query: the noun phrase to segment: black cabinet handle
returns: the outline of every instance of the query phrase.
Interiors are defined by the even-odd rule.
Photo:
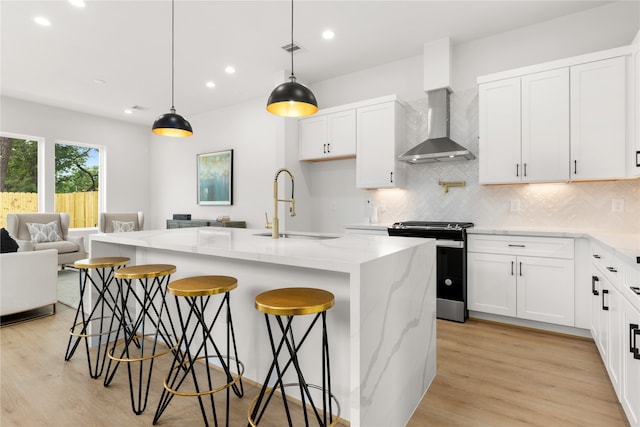
[[[596,282],[600,280],[599,279],[597,276],[592,276],[592,294],[595,296],[599,295],[599,293],[597,289],[596,291],[595,284]]]
[[[638,324],[630,324],[629,337],[630,351],[633,355],[634,359],[640,359],[640,350],[637,345],[637,337],[640,336],[640,329]]]
[[[332,152],[330,150],[330,143],[327,143],[327,153],[328,153]]]
[[[597,254],[593,254],[593,256],[592,254],[593,258],[597,259],[601,259],[601,256]]]
[[[519,177],[519,164],[516,164],[516,177]]]
[[[527,175],[527,165],[525,162],[523,166],[524,177],[528,176]]]
[[[522,278],[522,262],[520,262],[519,265],[519,270],[520,270],[519,274]]]
[[[393,180],[393,172],[390,172],[390,181],[391,183],[395,182]]]
[[[527,246],[520,244],[508,244],[509,247],[515,247],[524,248]]]
[[[617,269],[616,269],[613,267],[606,267],[608,271],[609,270],[611,272],[617,273]]]
[[[606,289],[603,289],[602,292],[602,310],[607,311],[609,310],[609,307],[607,306],[605,306],[605,295],[609,293],[610,292]]]
[[[577,160],[574,160],[574,174],[577,174]]]
[[[512,260],[511,265],[511,274],[513,277],[514,273],[514,263]]]
[[[326,154],[327,152],[327,144],[323,144],[323,153]]]

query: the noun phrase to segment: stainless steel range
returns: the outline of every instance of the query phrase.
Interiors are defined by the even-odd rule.
[[[388,230],[389,236],[398,236],[428,238],[436,238],[437,288],[437,317],[441,319],[463,322],[468,318],[467,299],[467,251],[466,246],[467,234],[466,230],[475,224],[468,222],[439,222],[417,221],[395,222]]]

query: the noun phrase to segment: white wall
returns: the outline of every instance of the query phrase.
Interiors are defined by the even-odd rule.
[[[47,182],[45,206],[41,211],[54,212],[54,148],[57,141],[105,146],[106,162],[106,183],[101,183],[100,191],[107,196],[103,210],[116,211],[138,211],[149,212],[149,137],[150,131],[147,127],[25,101],[3,96],[0,100],[1,104],[0,119],[0,131],[45,138],[47,157]]]

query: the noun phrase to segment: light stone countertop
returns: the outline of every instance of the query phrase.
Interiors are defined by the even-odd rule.
[[[475,226],[467,230],[469,234],[488,234],[522,236],[557,237],[580,238],[585,238],[594,240],[621,257],[628,263],[635,264],[640,264],[640,233],[634,234],[629,234],[591,229],[573,229],[546,227],[536,227],[502,226],[497,225],[491,226]],[[392,224],[350,224],[345,226],[346,229],[379,230],[384,230]]]
[[[124,233],[94,234],[90,236],[91,241],[97,241],[142,247],[154,248],[247,260],[349,273],[357,270],[361,264],[419,245],[425,242],[411,238],[391,238],[387,236],[367,235],[344,235],[320,233],[290,232],[298,235],[336,237],[328,239],[285,238],[273,239],[269,236],[256,236],[256,234],[270,233],[270,230],[262,229],[221,228],[213,227],[198,227],[194,228],[151,230]]]

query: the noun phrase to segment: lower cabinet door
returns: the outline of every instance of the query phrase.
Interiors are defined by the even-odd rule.
[[[517,264],[517,314],[519,318],[570,326],[574,326],[574,260],[550,258],[518,256],[516,260]]]
[[[640,426],[640,316],[640,312],[633,307],[626,299],[622,298],[622,310],[621,314],[622,320],[622,336],[623,334],[622,361],[621,402],[631,426],[636,427]]]
[[[479,253],[468,253],[467,257],[468,269],[468,309],[476,311],[514,317],[516,316],[516,260],[515,256]]]

